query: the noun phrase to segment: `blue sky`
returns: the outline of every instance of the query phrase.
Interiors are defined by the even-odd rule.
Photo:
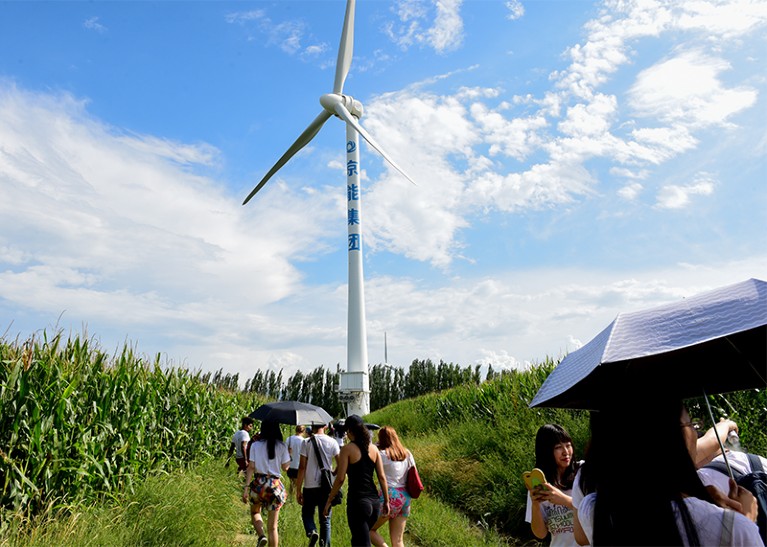
[[[370,363],[383,362],[386,332],[389,363],[405,367],[415,358],[512,368],[579,348],[621,312],[645,308],[753,277],[767,279],[767,101],[767,2],[715,1],[378,1],[358,0],[353,64],[344,91],[366,105],[362,124],[418,184],[414,187],[363,144],[363,236]],[[250,375],[258,368],[296,372],[346,360],[346,229],[343,124],[335,118],[244,208],[242,199],[320,111],[319,96],[331,91],[345,3],[340,1],[148,2],[2,2],[0,8],[0,312],[6,340],[58,329],[93,336],[110,352],[128,342],[147,355],[160,354],[175,365]]]

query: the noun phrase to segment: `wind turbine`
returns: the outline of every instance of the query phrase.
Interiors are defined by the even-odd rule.
[[[353,50],[355,0],[348,0],[338,54],[333,91],[320,97],[320,103],[323,109],[281,157],[244,200],[243,206],[267,183],[269,179],[299,151],[311,141],[330,117],[335,116],[346,122],[346,157],[348,252],[347,372],[341,374],[339,397],[342,402],[347,403],[347,409],[350,414],[366,415],[370,412],[367,341],[365,315],[361,232],[359,135],[363,137],[387,162],[413,184],[413,180],[403,171],[358,122],[363,114],[363,105],[351,96],[343,94],[343,86],[351,65]]]

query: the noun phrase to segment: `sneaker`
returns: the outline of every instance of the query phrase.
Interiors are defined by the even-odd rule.
[[[314,529],[309,536],[309,542],[308,546],[311,547],[315,547],[317,544],[319,540],[319,536],[318,532]]]
[[[268,542],[268,540],[266,536],[260,536],[257,543],[257,547],[266,547]]]

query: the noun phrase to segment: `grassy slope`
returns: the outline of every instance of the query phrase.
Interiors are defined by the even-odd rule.
[[[534,462],[533,445],[536,430],[544,423],[554,422],[562,424],[574,438],[577,458],[581,458],[588,433],[588,421],[585,413],[550,409],[529,409],[528,404],[553,363],[549,363],[529,373],[512,375],[475,387],[462,387],[394,404],[368,416],[371,422],[395,426],[416,457],[420,472],[428,490],[445,502],[464,511],[474,521],[485,522],[522,542],[533,540],[528,525],[524,522],[525,494],[521,473],[532,468]]]
[[[588,436],[588,416],[586,412],[557,409],[530,409],[528,405],[555,363],[549,361],[526,373],[512,374],[477,387],[462,387],[393,404],[370,415],[368,421],[394,426],[417,458],[420,473],[427,488],[434,496],[469,515],[472,520],[485,522],[521,542],[534,541],[529,526],[524,520],[526,493],[520,475],[534,466],[534,439],[538,428],[545,423],[560,423],[573,436],[576,459],[582,459]],[[761,428],[767,419],[767,392],[751,391],[711,397],[716,417],[730,416],[740,424],[741,439],[745,448],[757,454],[767,454],[767,433]],[[698,399],[687,401],[691,414],[701,418],[708,418]],[[643,435],[637,424],[626,424],[626,435]]]

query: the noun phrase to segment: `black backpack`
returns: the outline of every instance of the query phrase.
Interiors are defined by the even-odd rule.
[[[759,457],[751,453],[747,454],[751,472],[744,474],[733,468],[732,471],[737,484],[747,489],[755,496],[758,507],[758,511],[757,524],[762,538],[767,544],[767,473],[763,467]],[[713,462],[703,467],[716,470],[727,475],[729,475],[725,462]]]

